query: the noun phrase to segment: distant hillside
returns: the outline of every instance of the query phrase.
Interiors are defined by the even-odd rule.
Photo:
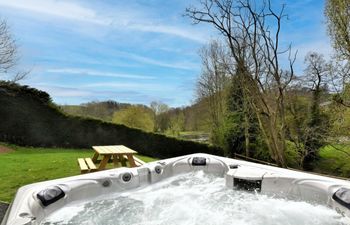
[[[95,118],[100,119],[106,121],[112,121],[112,119],[113,113],[120,110],[128,107],[132,105],[131,104],[125,103],[120,103],[110,100],[111,101],[93,102],[86,103],[79,105],[61,105],[60,108],[66,113],[72,115],[78,116]]]
[[[223,155],[222,149],[204,144],[181,140],[164,136],[159,134],[149,133],[136,129],[129,128],[123,125],[118,125],[98,120],[66,115],[56,105],[52,103],[50,96],[45,92],[25,86],[4,82],[0,82],[0,141],[29,146],[63,147],[84,148],[89,148],[94,145],[100,145],[123,144],[134,149],[142,154],[161,158],[165,158],[199,152],[219,155]]]
[[[167,123],[179,116],[183,116],[183,123],[180,127],[184,128],[180,131],[194,131],[209,132],[210,130],[208,119],[208,107],[205,101],[203,100],[197,102],[192,105],[184,107],[169,108],[169,110],[162,113],[161,117],[165,119]],[[104,121],[111,122],[114,113],[123,109],[133,106],[137,106],[144,107],[151,110],[149,106],[138,104],[137,105],[126,103],[120,103],[110,100],[108,101],[96,102],[92,102],[84,103],[80,105],[60,105],[59,108],[64,112],[70,115],[77,116],[99,119]],[[169,124],[164,125],[169,127]]]

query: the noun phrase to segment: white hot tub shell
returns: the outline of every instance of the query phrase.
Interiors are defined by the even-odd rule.
[[[193,154],[149,163],[137,168],[120,168],[37,183],[21,187],[18,191],[13,202],[9,208],[1,225],[34,225],[39,224],[47,217],[64,206],[110,194],[121,192],[149,185],[179,174],[199,170],[209,173],[217,174],[225,177],[227,188],[259,192],[266,195],[325,205],[335,210],[345,217],[350,217],[350,181],[337,179],[301,172],[221,157],[205,154]]]

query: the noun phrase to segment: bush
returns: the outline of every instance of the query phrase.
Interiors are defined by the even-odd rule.
[[[154,157],[165,158],[200,152],[205,153],[219,155],[223,155],[222,149],[204,144],[167,137],[159,134],[150,133],[139,130],[94,119],[89,119],[65,115],[52,102],[50,96],[46,93],[33,88],[28,87],[6,82],[0,82],[0,141],[7,142],[24,146],[49,147],[89,148],[94,145],[113,145],[122,144],[131,148],[142,154]]]

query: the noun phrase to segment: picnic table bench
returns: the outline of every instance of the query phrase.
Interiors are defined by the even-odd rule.
[[[119,165],[119,163],[123,166],[127,166],[126,162],[128,162],[130,167],[138,167],[146,163],[134,156],[137,152],[123,145],[111,145],[109,146],[94,146],[92,147],[95,151],[93,158],[79,158],[78,161],[81,171],[81,173],[85,173],[92,172],[100,170],[104,170],[109,162],[113,162],[115,168]],[[98,164],[97,166],[94,164]]]
[[[97,168],[93,162],[91,158],[78,158],[78,163],[80,167],[81,172],[82,174],[90,172],[94,172],[97,171]]]

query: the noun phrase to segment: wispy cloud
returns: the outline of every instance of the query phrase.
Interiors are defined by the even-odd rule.
[[[129,28],[141,31],[148,32],[160,33],[178,36],[184,38],[192,40],[198,42],[202,43],[206,43],[207,42],[207,38],[203,35],[188,28],[181,27],[177,26],[173,26],[157,24],[145,24],[139,23],[137,24],[130,24]]]
[[[179,62],[164,62],[163,60],[159,60],[148,57],[146,57],[136,54],[125,52],[123,52],[119,51],[118,54],[123,57],[137,61],[143,63],[159,66],[164,67],[179,69],[191,70],[195,70],[199,69],[199,65],[198,64],[185,61]]]
[[[116,29],[125,29],[144,32],[148,32],[164,34],[180,37],[201,43],[205,43],[207,39],[206,35],[194,30],[190,26],[162,24],[136,15],[139,15],[143,13],[136,13],[131,10],[125,10],[125,6],[116,11],[122,12],[116,15],[110,16],[106,16],[94,9],[82,5],[77,2],[48,0],[0,0],[0,6],[19,9],[31,12],[36,16],[39,14],[44,14],[74,21],[80,22],[91,23],[97,25],[110,26]]]
[[[93,23],[103,25],[108,25],[113,21],[97,16],[95,11],[91,9],[82,6],[76,3],[71,2],[67,1],[41,0],[10,0],[12,1],[4,0],[0,0],[0,5],[7,7],[15,8],[27,11],[31,11],[35,13],[45,14],[49,15],[77,21]]]
[[[38,88],[47,92],[51,95],[56,103],[63,104],[67,104],[67,99],[70,99],[69,103],[81,104],[81,99],[84,99],[86,102],[91,101],[103,101],[108,99],[113,100],[120,102],[124,102],[142,104],[148,105],[152,101],[157,100],[171,104],[175,102],[174,98],[164,97],[159,97],[142,93],[137,91],[123,90],[108,90],[110,91],[102,90],[87,90],[83,88],[75,88],[63,86],[52,85],[41,83],[43,84],[34,84],[31,86]]]
[[[33,84],[32,86],[40,89],[47,92],[55,97],[83,97],[92,96],[93,94],[93,92],[91,91],[75,88],[59,86],[42,84]]]
[[[119,78],[138,79],[155,79],[155,77],[151,76],[144,75],[126,74],[110,72],[101,71],[89,69],[77,68],[53,68],[55,69],[50,69],[46,70],[46,72],[51,73],[68,74],[81,75],[94,76],[113,77]]]
[[[157,83],[149,83],[131,82],[101,82],[97,83],[94,83],[82,85],[79,86],[86,88],[101,88],[106,89],[111,88],[126,89],[130,90],[131,89],[142,91],[168,91],[173,89],[175,88],[170,85],[166,85]]]

